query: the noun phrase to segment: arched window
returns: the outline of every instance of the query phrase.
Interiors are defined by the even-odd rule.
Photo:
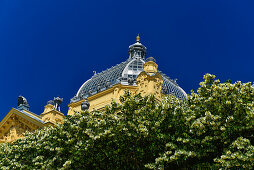
[[[131,61],[130,62],[125,68],[122,74],[122,81],[124,85],[124,82],[127,82],[129,78],[131,78],[135,80],[136,80],[137,76],[143,71],[143,64],[146,62],[142,59],[140,58],[136,58]]]

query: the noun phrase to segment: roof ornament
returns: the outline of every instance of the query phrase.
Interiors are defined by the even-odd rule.
[[[84,111],[89,109],[90,105],[90,104],[87,100],[87,98],[85,98],[85,101],[81,103],[81,110],[83,110]]]
[[[138,36],[136,38],[136,42],[140,42],[140,37],[138,33]]]
[[[54,106],[56,110],[60,112],[60,104],[62,103],[63,99],[64,98],[57,97],[55,98],[54,96]]]
[[[19,96],[18,99],[18,105],[17,109],[22,110],[29,110],[29,106],[30,107],[25,97],[21,96]]]
[[[95,76],[97,74],[96,71],[93,71],[94,75],[92,76]]]

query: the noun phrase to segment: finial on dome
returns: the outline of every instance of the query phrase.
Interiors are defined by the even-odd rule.
[[[140,37],[138,33],[138,36],[136,38],[136,42],[140,42]]]

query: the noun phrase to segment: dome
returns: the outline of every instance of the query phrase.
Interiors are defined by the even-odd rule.
[[[129,47],[129,58],[125,61],[119,64],[97,74],[96,73],[88,80],[82,85],[75,96],[71,99],[71,103],[76,102],[83,99],[95,94],[101,91],[103,91],[111,87],[116,84],[119,84],[136,86],[136,79],[139,73],[143,71],[143,64],[145,63],[146,47],[141,44],[138,36],[137,38],[137,42]],[[165,94],[171,94],[181,99],[185,100],[187,96],[184,90],[177,84],[175,80],[172,80],[160,71],[158,71],[161,75],[163,79],[163,83],[161,91]],[[146,59],[150,61],[155,61],[155,58],[150,57]]]

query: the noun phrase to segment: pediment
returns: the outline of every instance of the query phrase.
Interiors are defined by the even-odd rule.
[[[7,142],[11,142],[16,140],[22,138],[25,132],[28,131],[33,131],[43,126],[42,122],[41,124],[37,122],[31,121],[28,116],[27,116],[23,113],[15,109],[15,110],[12,109],[4,118],[0,123],[0,143]]]

